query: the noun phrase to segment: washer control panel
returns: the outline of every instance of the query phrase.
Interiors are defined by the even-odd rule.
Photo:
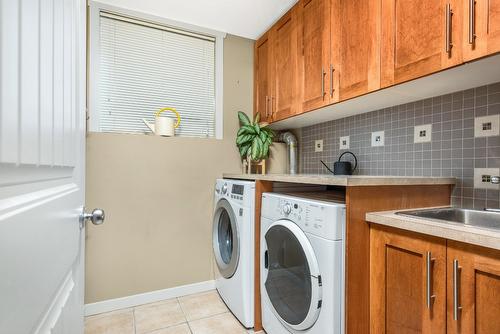
[[[293,196],[268,193],[264,193],[262,197],[262,216],[273,220],[286,219],[294,222],[306,232],[332,240],[341,240],[343,237],[343,232],[345,224],[345,204],[341,203],[313,200]]]
[[[255,182],[245,181],[230,180],[222,179],[217,179],[215,187],[215,196],[216,200],[223,198],[233,201],[237,202],[243,205],[249,205],[254,202],[255,192]]]

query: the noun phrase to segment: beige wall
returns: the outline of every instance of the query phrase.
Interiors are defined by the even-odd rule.
[[[99,207],[106,210],[106,223],[100,226],[88,225],[86,245],[86,303],[88,303],[213,279],[211,237],[214,180],[226,172],[239,172],[241,168],[238,154],[234,142],[238,126],[237,111],[242,110],[250,114],[253,107],[253,41],[228,35],[224,45],[224,140],[189,138],[166,138],[143,135],[90,133],[87,139],[86,205],[90,208]],[[270,168],[275,172],[283,172],[283,165],[286,160],[284,146],[278,143],[272,153],[274,158]]]

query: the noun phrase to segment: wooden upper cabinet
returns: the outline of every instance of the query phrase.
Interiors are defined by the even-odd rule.
[[[259,111],[262,119],[270,122],[277,121],[331,104],[360,96],[370,92],[438,72],[474,59],[500,52],[500,0],[301,0],[289,11],[262,37],[255,44],[255,113]]]
[[[436,72],[451,66],[461,63],[462,59],[461,33],[462,29],[462,2],[457,0],[425,0],[421,1],[407,0],[382,0],[381,58],[382,88]]]
[[[330,68],[330,4],[331,0],[301,0],[299,4],[299,30],[298,34],[299,38],[299,58],[301,81],[299,86],[301,98],[301,113],[322,107],[331,103],[333,99],[333,85]]]
[[[499,52],[500,52],[500,0],[463,0],[464,24],[463,34],[464,56],[464,60],[468,61]]]
[[[475,246],[452,241],[448,241],[447,268],[448,273],[447,294],[448,305],[447,313],[448,334],[483,334],[500,333],[500,251]]]
[[[331,5],[331,48],[331,61],[339,82],[334,88],[340,100],[344,100],[361,95],[380,88],[380,0],[332,0]]]
[[[294,115],[299,111],[299,85],[300,79],[298,57],[298,13],[299,5],[296,5],[275,24],[271,31],[273,43],[273,60],[274,95],[271,99],[271,105],[273,116],[273,121],[278,121]]]
[[[371,232],[370,278],[371,334],[385,333],[389,334],[412,333],[446,333],[446,240],[379,226],[373,226]]]
[[[271,53],[272,49],[272,42],[270,38],[270,33],[266,33],[255,43],[254,70],[255,75],[254,80],[254,115],[259,112],[262,121],[270,122],[272,120],[271,99],[274,93],[273,89],[272,70],[272,57]]]

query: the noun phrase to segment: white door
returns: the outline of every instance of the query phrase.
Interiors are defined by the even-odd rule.
[[[83,300],[84,230],[79,228],[79,217],[84,201],[85,96],[85,48],[86,4],[84,0],[0,0],[0,333],[11,334],[44,333],[83,333]]]

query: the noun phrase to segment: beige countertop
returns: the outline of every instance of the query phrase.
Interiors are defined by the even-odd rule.
[[[455,184],[456,180],[452,177],[431,177],[397,176],[364,176],[360,175],[350,176],[342,176],[323,174],[268,174],[264,175],[258,174],[223,174],[223,178],[249,180],[259,180],[277,182],[283,182],[307,184],[343,186],[382,186],[389,185],[393,186],[404,185],[426,185]]]
[[[476,227],[453,222],[444,222],[437,220],[415,217],[404,216],[396,214],[396,212],[405,210],[398,210],[394,211],[376,212],[366,214],[366,220],[373,223],[429,235],[471,244],[500,250],[500,231]]]

